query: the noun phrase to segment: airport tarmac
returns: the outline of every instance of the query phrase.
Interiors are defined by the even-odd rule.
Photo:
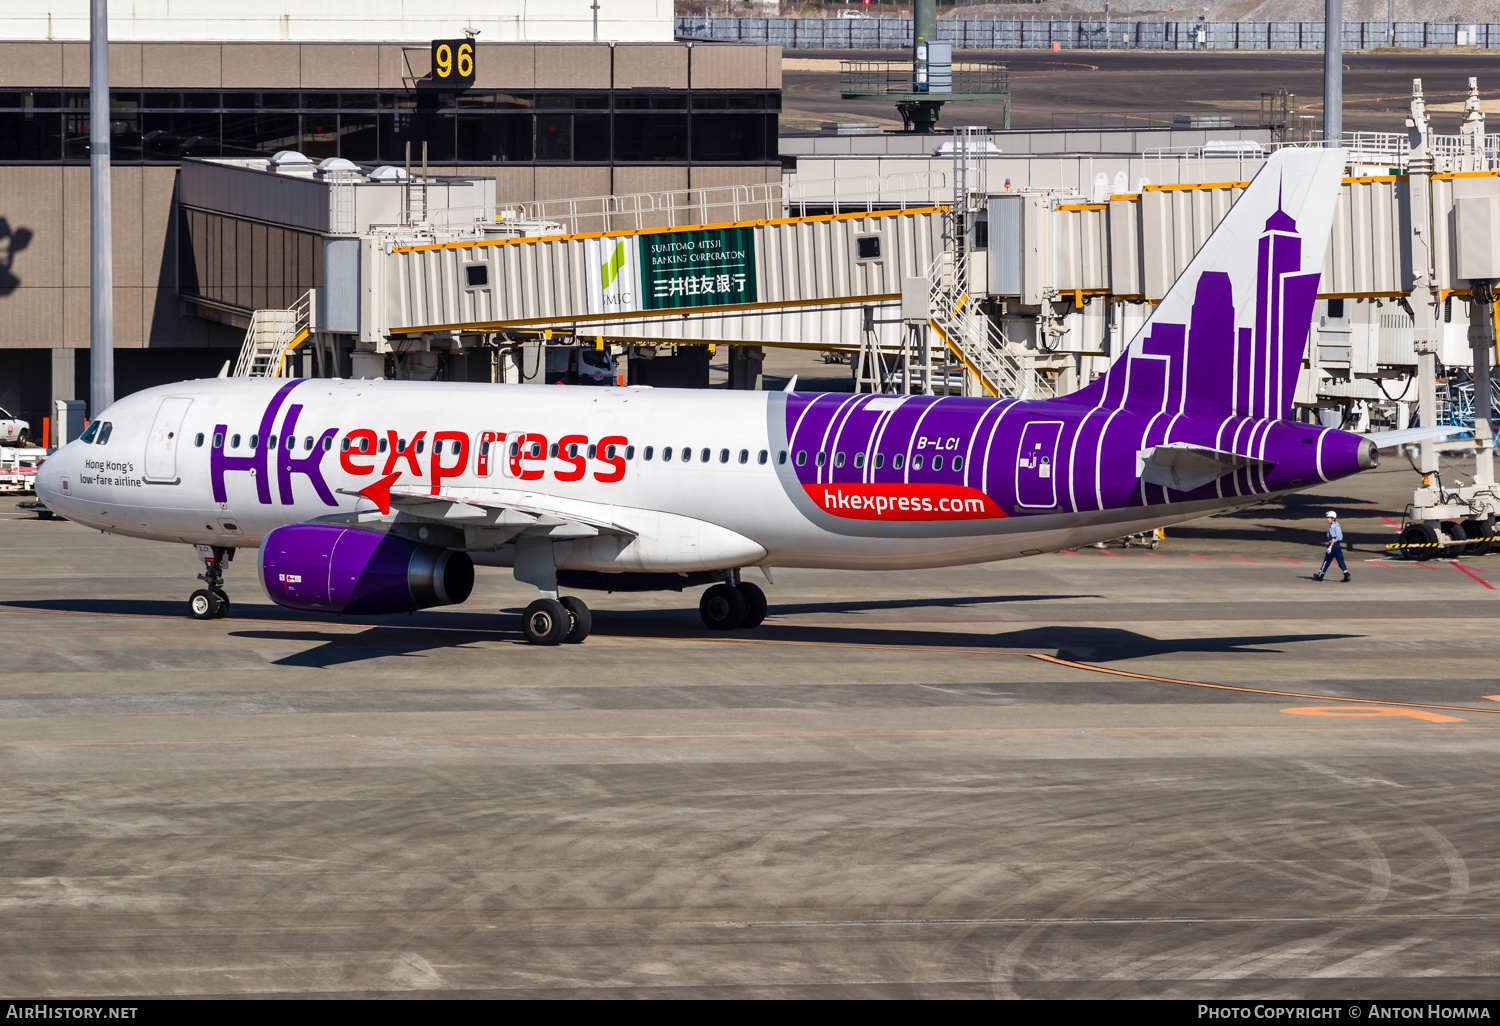
[[[1009,68],[1014,128],[1079,127],[1145,127],[1175,113],[1230,113],[1238,123],[1259,124],[1260,94],[1284,88],[1294,95],[1294,112],[1321,120],[1323,59],[1321,52],[1133,52],[1080,50],[1062,51],[964,51],[955,60],[1006,63]],[[1346,131],[1403,132],[1413,78],[1421,78],[1438,132],[1456,132],[1462,114],[1439,105],[1461,103],[1467,95],[1467,76],[1478,76],[1483,98],[1491,99],[1500,91],[1500,53],[1438,50],[1379,53],[1345,51],[1343,124]],[[864,119],[901,125],[892,103],[840,99],[839,61],[900,61],[910,55],[899,51],[787,51],[784,78],[782,129],[817,129],[822,121]],[[941,126],[978,124],[999,127],[1003,122],[1004,104],[982,100],[957,102],[943,112]]]
[[[190,549],[110,537],[0,509],[0,990],[6,997],[203,995],[1493,997],[1499,972],[1500,692],[1492,637],[1500,556],[1421,564],[1379,561],[1414,482],[1410,470],[1388,469],[1240,513],[1170,530],[1160,549],[1085,549],[1005,563],[908,573],[775,571],[770,619],[757,631],[716,636],[698,624],[696,595],[586,595],[596,632],[584,646],[540,649],[522,644],[513,615],[531,596],[502,572],[485,572],[466,606],[392,618],[317,618],[275,608],[254,584],[251,552],[229,568],[232,619],[196,623],[183,615],[199,567]],[[1352,546],[1353,584],[1311,582],[1326,507],[1341,511]]]

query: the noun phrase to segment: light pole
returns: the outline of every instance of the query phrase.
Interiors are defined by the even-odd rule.
[[[89,417],[95,418],[114,402],[112,251],[110,168],[110,119],[107,0],[91,0],[90,79],[91,292]]]
[[[1324,86],[1324,147],[1336,148],[1342,145],[1342,0],[1325,0],[1325,63]]]

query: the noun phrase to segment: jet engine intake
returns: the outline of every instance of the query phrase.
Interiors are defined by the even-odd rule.
[[[464,602],[472,591],[474,580],[473,562],[466,552],[417,543],[392,535],[329,525],[302,524],[277,527],[264,538],[258,554],[261,576],[270,599],[283,607],[305,611],[368,614],[394,613]]]

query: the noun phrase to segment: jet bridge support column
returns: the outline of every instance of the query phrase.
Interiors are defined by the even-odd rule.
[[[1475,395],[1475,485],[1488,488],[1494,484],[1494,426],[1491,420],[1491,367],[1496,345],[1495,312],[1495,281],[1490,279],[1471,280],[1469,341],[1473,356],[1473,371]]]
[[[1409,241],[1413,279],[1410,300],[1410,310],[1414,324],[1414,346],[1417,352],[1418,408],[1421,425],[1428,428],[1436,423],[1436,357],[1439,341],[1436,312],[1439,299],[1435,286],[1431,242],[1431,177],[1435,164],[1428,144],[1429,124],[1420,79],[1414,79],[1410,116],[1407,120],[1410,148],[1409,162],[1410,230]],[[1438,444],[1436,440],[1426,440],[1420,443],[1418,470],[1425,476],[1438,472]]]

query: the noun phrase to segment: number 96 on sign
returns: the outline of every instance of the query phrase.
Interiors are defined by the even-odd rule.
[[[432,45],[432,80],[438,83],[456,86],[472,86],[475,74],[475,49],[473,40],[469,39],[453,40],[433,40]]]

